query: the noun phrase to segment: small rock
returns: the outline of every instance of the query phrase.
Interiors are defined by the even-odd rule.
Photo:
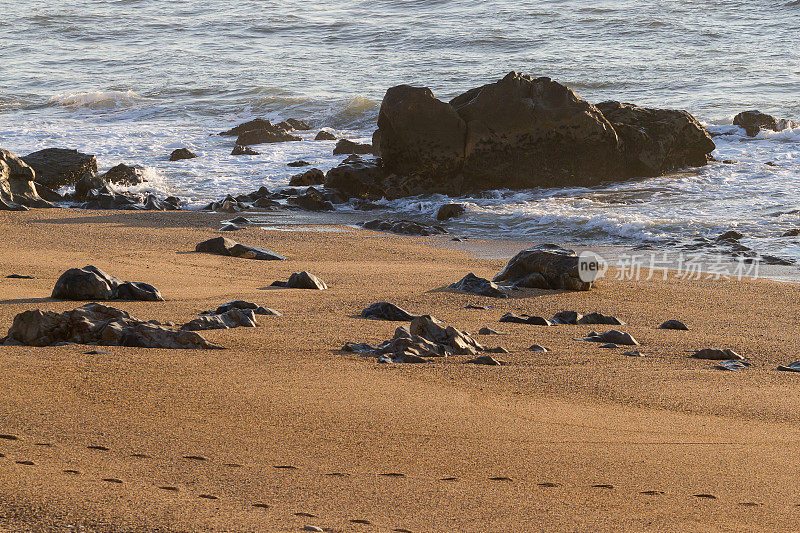
[[[171,161],[175,161],[194,158],[199,157],[187,148],[180,148],[173,151],[170,155],[169,160]]]
[[[525,324],[533,325],[548,326],[554,325],[550,321],[539,316],[522,315],[522,317],[511,312],[508,312],[499,319],[499,322],[505,322]]]
[[[492,357],[488,355],[483,355],[478,357],[468,360],[463,363],[468,364],[473,364],[494,366],[498,366],[502,364],[502,363]]]
[[[211,315],[192,320],[181,327],[181,330],[193,331],[223,329],[229,329],[239,327],[257,327],[258,325],[255,319],[255,315],[252,309],[231,309],[223,313]]]
[[[611,343],[601,344],[600,348],[615,349],[619,348],[617,344]]]
[[[682,322],[674,319],[670,319],[662,323],[658,328],[659,329],[682,330],[688,330],[688,327]]]
[[[576,324],[583,325],[624,325],[626,324],[613,316],[607,315],[597,312],[586,314],[576,320]]]
[[[507,298],[508,296],[503,292],[499,288],[496,284],[486,279],[475,276],[473,273],[469,273],[459,281],[450,285],[449,288],[465,292],[484,296],[500,298]]]
[[[451,203],[443,205],[438,209],[436,217],[438,221],[444,221],[461,216],[463,214],[466,212],[466,204]]]
[[[485,310],[492,308],[489,306],[482,305],[469,304],[463,307],[466,309]]]
[[[31,275],[9,274],[11,275],[6,276],[6,278],[11,279],[36,279],[36,277]]]
[[[220,229],[220,231],[235,231],[244,229],[244,227],[235,225],[236,224],[224,224]]]
[[[365,318],[392,321],[409,321],[414,319],[416,315],[412,315],[403,309],[395,305],[388,302],[377,302],[369,306],[362,311],[361,317]]]
[[[261,315],[282,316],[281,313],[271,309],[260,306],[254,303],[240,300],[234,300],[221,305],[215,309],[201,312],[200,315],[215,315],[222,314],[234,309],[248,310],[252,310],[254,314]]]
[[[310,525],[306,525],[305,527],[304,525],[303,531],[318,532],[323,532],[325,531],[321,528],[317,526]]]
[[[729,349],[704,349],[696,351],[691,357],[693,358],[711,360],[728,360],[743,361],[744,357]]]
[[[318,141],[332,141],[337,140],[337,137],[333,134],[327,131],[323,130],[320,130],[313,140]]]
[[[504,335],[507,333],[502,333],[487,327],[482,327],[478,332],[479,335]]]
[[[208,253],[220,255],[260,260],[285,260],[285,257],[260,247],[256,247],[239,244],[232,240],[224,237],[217,237],[198,244],[195,249],[198,252]]]
[[[371,353],[376,351],[380,348],[369,345],[366,343],[359,343],[347,342],[342,349],[343,351],[351,353]]]
[[[231,153],[231,155],[262,155],[253,149],[249,146],[244,146],[236,144]]]
[[[287,166],[292,167],[299,167],[308,166],[312,163],[302,160],[298,160],[291,162],[287,163]]]
[[[377,220],[366,221],[363,225],[364,228],[373,230],[384,231],[402,235],[428,236],[433,235],[444,234],[448,232],[445,229],[436,225],[429,225],[407,220]]]
[[[800,228],[796,228],[785,232],[785,233],[780,236],[784,237],[793,237],[800,236]]]
[[[549,350],[541,345],[535,344],[530,347],[529,346],[529,350],[536,352],[548,352]]]
[[[745,236],[741,233],[733,230],[730,230],[718,236],[716,239],[717,242],[736,243],[741,240]]]
[[[734,371],[743,369],[747,368],[752,365],[746,361],[734,360],[722,360],[716,368],[720,370],[730,371]]]
[[[67,300],[129,300],[152,301],[164,301],[158,289],[148,284],[137,282],[124,282],[91,265],[81,268],[73,268],[66,271],[58,278],[51,295],[52,299]]]
[[[486,351],[488,353],[501,354],[505,354],[510,353],[508,350],[501,346],[498,346],[494,348],[487,348]]]
[[[298,141],[302,141],[302,138],[285,132],[286,131],[272,131],[264,129],[265,130],[253,130],[244,132],[239,135],[236,140],[236,144],[243,146],[270,143],[277,143]]]
[[[645,357],[645,355],[637,350],[632,350],[634,351],[627,351],[622,353],[621,355],[631,357]]]
[[[322,280],[306,271],[300,271],[302,272],[293,273],[289,278],[286,287],[289,288],[323,290],[329,288]]]
[[[785,365],[781,365],[777,367],[777,370],[782,371],[796,372],[800,372],[800,361],[796,361]]]
[[[630,334],[616,330],[611,330],[602,334],[596,334],[592,335],[591,332],[584,340],[602,343],[611,343],[619,345],[640,345]]]
[[[239,225],[245,225],[253,223],[248,219],[242,216],[239,216],[229,221],[229,223]]]
[[[553,316],[551,320],[554,324],[562,324],[575,325],[584,316],[574,311],[565,310],[560,312]]]
[[[320,169],[312,168],[302,173],[294,175],[290,179],[289,186],[299,186],[297,187],[319,185],[324,183],[325,179],[325,175]]]

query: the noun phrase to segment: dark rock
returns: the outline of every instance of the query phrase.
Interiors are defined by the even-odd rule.
[[[782,365],[777,367],[777,370],[782,371],[796,372],[800,372],[800,361],[796,361],[786,365]]]
[[[74,199],[80,201],[86,200],[89,192],[94,189],[101,189],[106,186],[106,182],[100,175],[90,174],[85,174],[75,185]]]
[[[281,207],[280,203],[274,200],[266,198],[259,198],[253,203],[253,207],[264,209],[275,210]]]
[[[252,130],[241,133],[237,138],[236,143],[237,145],[246,146],[258,144],[283,142],[300,141],[303,139],[297,136],[292,135],[283,131],[277,132],[263,129],[261,130]]]
[[[85,154],[73,149],[48,148],[23,156],[22,160],[34,170],[36,175],[36,181],[55,190],[64,186],[73,185],[86,173],[93,174],[97,172],[97,162],[94,155]]]
[[[469,304],[463,307],[466,309],[485,310],[492,308],[489,306],[482,305]]]
[[[553,325],[550,321],[542,317],[526,315],[519,316],[512,312],[508,312],[499,319],[499,322],[517,323],[524,324],[544,326],[549,326]]]
[[[745,369],[751,366],[751,364],[745,361],[735,360],[722,360],[716,368],[720,370],[731,371],[735,371]]]
[[[219,231],[236,231],[244,229],[244,227],[233,224],[228,223],[224,224],[223,224]]]
[[[602,334],[591,332],[584,340],[601,343],[610,343],[620,345],[640,345],[630,334],[616,330],[611,330]]]
[[[292,167],[297,167],[308,166],[312,163],[302,160],[298,160],[291,162],[287,163],[287,166]]]
[[[302,272],[293,273],[289,278],[286,286],[289,288],[305,289],[324,290],[328,288],[326,284],[322,280],[306,271],[300,271]]]
[[[38,279],[34,276],[28,275],[13,274],[11,274],[6,276],[7,279]]]
[[[182,326],[181,330],[193,331],[223,329],[227,329],[239,327],[257,327],[258,325],[255,320],[255,315],[252,309],[241,309],[235,308],[222,313],[202,317],[191,321]]]
[[[503,364],[492,357],[488,355],[483,355],[463,362],[466,364],[474,364],[492,366],[498,366]]]
[[[358,143],[345,139],[340,139],[334,148],[333,155],[356,154],[364,155],[373,153],[373,148],[371,144],[364,144]]]
[[[319,141],[332,141],[337,140],[337,137],[328,131],[322,130],[315,136],[314,140]]]
[[[144,283],[130,282],[124,282],[112,276],[93,266],[89,265],[81,269],[73,268],[66,271],[58,278],[52,293],[52,298],[63,300],[118,300],[163,301],[163,297],[155,287]]]
[[[508,298],[507,294],[501,291],[496,284],[486,279],[478,277],[470,273],[459,281],[450,285],[449,288],[465,292],[484,296],[500,298]]]
[[[255,151],[251,147],[247,146],[243,146],[238,144],[236,144],[232,150],[231,155],[260,155],[260,152]]]
[[[244,225],[252,224],[252,221],[243,216],[239,216],[234,218],[229,221],[231,224]]]
[[[488,353],[501,354],[505,354],[510,353],[508,350],[501,346],[497,346],[499,347],[491,348],[486,348],[486,352]]]
[[[622,175],[626,177],[637,177],[654,176],[670,172],[688,166],[701,166],[707,164],[715,145],[705,128],[691,115],[685,111],[643,108],[630,104],[615,102],[604,102],[596,105],[607,120],[611,123],[620,139],[623,156]]]
[[[299,131],[306,131],[311,129],[311,126],[305,121],[293,118],[289,118],[279,124],[279,126],[288,127],[287,129],[291,129]]]
[[[503,335],[506,333],[502,333],[487,327],[482,327],[478,332],[479,335]]]
[[[269,120],[257,118],[241,124],[229,130],[220,133],[221,136],[238,136],[245,132],[257,130],[265,130],[277,133],[284,131],[284,129],[273,125]]]
[[[796,228],[787,231],[780,236],[784,237],[793,237],[800,236],[800,228]]]
[[[34,182],[34,185],[40,197],[48,202],[60,202],[65,200],[64,196],[63,196],[53,189],[44,185],[40,183]]]
[[[416,315],[412,315],[403,309],[393,304],[386,302],[378,302],[366,307],[361,313],[361,317],[366,318],[393,321],[409,321],[414,319]]]
[[[744,237],[744,235],[734,230],[730,230],[718,236],[715,240],[718,242],[733,243],[737,242]]]
[[[541,345],[535,344],[529,348],[529,350],[537,352],[548,352],[549,350]]]
[[[522,288],[561,289],[572,290],[590,290],[592,282],[581,281],[578,271],[579,258],[575,252],[552,245],[544,245],[539,247],[521,251],[511,259],[501,272],[494,277],[493,281],[501,285],[509,285]]]
[[[563,310],[552,317],[551,321],[555,324],[560,324],[575,325],[584,316],[574,311]]]
[[[729,349],[701,349],[690,356],[693,358],[711,360],[728,360],[743,361],[744,357]]]
[[[434,225],[427,225],[412,221],[404,220],[379,220],[377,219],[363,223],[364,228],[373,230],[382,231],[403,235],[426,236],[448,233],[445,229]]]
[[[367,200],[360,199],[356,199],[351,202],[351,206],[355,209],[365,211],[378,210],[387,208],[387,206],[382,204],[375,203]]]
[[[681,330],[688,330],[688,328],[683,322],[676,320],[672,319],[664,322],[658,326],[658,329]]]
[[[195,250],[198,252],[260,260],[285,260],[286,258],[263,248],[243,245],[224,237],[217,237],[198,244]]]
[[[219,347],[209,343],[196,333],[188,331],[177,331],[139,320],[126,312],[97,303],[91,303],[73,310],[60,313],[38,310],[26,311],[17,315],[7,335],[3,340],[4,345],[48,346],[64,343],[91,344],[103,346],[122,346],[152,348],[183,349],[210,349]]]
[[[21,159],[9,152],[0,148],[0,210],[14,210],[21,211],[31,207],[53,207],[52,203],[40,198],[35,181],[35,171]]]
[[[438,209],[436,217],[438,221],[444,221],[461,216],[463,214],[466,212],[466,204],[451,203],[443,205]]]
[[[196,158],[198,156],[186,148],[179,148],[170,153],[169,161],[176,161],[180,160]]]
[[[323,199],[319,192],[313,189],[309,189],[309,191],[302,195],[295,197],[289,198],[287,202],[300,208],[309,211],[331,211],[335,209],[331,202]]]
[[[366,343],[359,343],[347,342],[342,349],[342,351],[352,353],[370,353],[379,350],[379,348],[370,345]]]
[[[325,180],[325,174],[320,170],[316,168],[313,168],[305,172],[294,175],[290,178],[289,186],[311,186],[324,184]]]
[[[325,187],[338,190],[349,197],[378,200],[385,196],[385,171],[374,161],[358,158],[348,159],[337,166],[329,170],[325,179]]]
[[[626,324],[613,316],[607,315],[598,312],[594,312],[583,316],[576,321],[576,324],[583,325],[594,325],[598,324],[613,325],[624,325]]]
[[[600,348],[612,349],[616,349],[620,347],[616,344],[612,343],[601,344]]]
[[[240,300],[234,300],[226,303],[212,310],[201,312],[200,315],[213,315],[222,314],[235,309],[248,310],[252,310],[255,315],[263,315],[282,316],[280,313],[269,308],[266,308],[253,303]]]
[[[139,166],[132,166],[121,163],[106,171],[102,176],[103,180],[107,183],[112,183],[125,186],[131,186],[140,184],[145,182],[144,175],[144,169]]]
[[[757,110],[751,110],[738,113],[733,120],[733,124],[742,127],[748,136],[752,137],[756,136],[761,129],[769,130],[778,132],[788,128],[794,128],[798,126],[793,121],[786,119],[777,119],[770,115],[765,114]]]

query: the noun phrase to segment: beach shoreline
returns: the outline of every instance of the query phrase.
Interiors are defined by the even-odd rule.
[[[110,302],[144,320],[180,323],[229,300],[244,299],[275,309],[284,315],[257,317],[260,327],[200,332],[226,350],[175,350],[103,347],[104,354],[86,354],[95,347],[2,347],[0,433],[18,438],[0,440],[0,525],[9,530],[64,530],[82,524],[90,531],[164,530],[297,531],[310,524],[330,531],[693,530],[795,529],[799,526],[793,454],[800,436],[796,427],[797,375],[774,369],[793,360],[798,350],[797,284],[758,280],[601,279],[590,292],[524,290],[500,300],[445,289],[469,272],[490,278],[501,269],[516,243],[451,242],[447,237],[407,237],[342,226],[320,227],[293,217],[282,229],[253,227],[226,234],[216,230],[226,214],[190,212],[81,211],[56,209],[0,214],[6,233],[0,245],[0,273],[34,275],[36,279],[1,279],[0,328],[8,328],[16,314],[29,309],[64,311],[83,304],[49,299],[54,282],[65,269],[93,264],[122,279],[152,283],[164,294],[165,302]],[[430,314],[472,334],[484,325],[508,334],[475,337],[488,346],[504,346],[503,367],[465,365],[466,356],[436,358],[426,365],[386,364],[340,350],[346,342],[380,343],[402,324],[358,318],[362,308],[384,299],[415,313]],[[620,316],[646,357],[632,357],[576,339],[612,326],[535,326],[497,322],[506,311],[549,317],[564,309]],[[285,255],[287,261],[259,261],[195,253],[196,243],[221,235]],[[736,373],[717,370],[715,362],[688,358],[693,349],[730,347],[754,365]],[[330,286],[326,292],[268,288],[271,282],[303,269],[317,275]],[[656,326],[669,318],[686,322],[690,331],[658,330]],[[534,342],[550,348],[545,355],[527,350]]]

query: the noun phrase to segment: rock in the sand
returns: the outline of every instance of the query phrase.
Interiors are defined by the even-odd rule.
[[[320,527],[311,525],[307,525],[303,527],[303,531],[316,532],[324,532],[324,529]]]
[[[365,343],[361,343],[347,342],[342,349],[344,352],[355,353],[369,353],[377,351],[380,348]]]
[[[498,366],[503,364],[489,355],[483,355],[463,362],[466,364],[472,364],[492,366]]]
[[[777,367],[777,370],[782,371],[796,372],[800,372],[800,361],[796,361],[785,365],[781,365]]]
[[[601,334],[591,332],[584,340],[601,343],[611,343],[619,345],[639,345],[639,343],[628,333],[617,330],[611,330]]]
[[[770,115],[761,112],[757,110],[749,110],[740,113],[735,116],[733,120],[733,124],[742,127],[748,136],[753,137],[757,135],[761,129],[778,132],[788,128],[795,128],[799,126],[792,121],[787,119],[777,119]]]
[[[260,260],[285,260],[285,257],[263,248],[239,244],[232,240],[224,237],[217,237],[198,244],[195,249],[198,252],[208,253],[220,255]]]
[[[282,316],[281,313],[269,308],[264,307],[254,303],[240,300],[234,300],[221,305],[214,309],[201,312],[200,315],[215,315],[222,314],[235,309],[248,310],[252,310],[255,315],[263,315]]]
[[[169,161],[176,161],[195,158],[199,156],[191,151],[187,148],[179,148],[170,153]]]
[[[633,350],[631,351],[627,351],[622,353],[621,355],[631,357],[645,357],[645,354],[644,354],[637,350]]]
[[[286,282],[278,281],[272,283],[272,286],[301,289],[324,290],[328,288],[324,281],[323,281],[316,276],[306,271],[300,271],[292,274]]]
[[[616,344],[612,343],[601,344],[600,348],[612,349],[616,349],[620,347]]]
[[[681,330],[685,331],[689,329],[682,321],[671,319],[664,322],[658,326],[658,329]]]
[[[410,334],[422,337],[435,343],[450,349],[452,354],[459,355],[474,355],[486,349],[465,332],[457,330],[451,326],[447,326],[430,315],[423,315],[412,319],[410,326]]]
[[[321,129],[315,137],[314,140],[319,141],[332,141],[337,140],[337,137],[333,134],[327,131]]]
[[[188,331],[176,331],[148,322],[144,322],[124,311],[96,303],[90,303],[79,308],[61,313],[37,310],[26,311],[17,315],[2,345],[50,346],[62,343],[91,344],[103,346],[122,346],[152,348],[183,349],[210,349],[219,347],[208,342],[196,333]]]
[[[535,344],[530,347],[529,346],[529,350],[536,352],[548,352],[549,350],[541,345]]]
[[[287,163],[287,166],[292,167],[297,167],[310,166],[311,163],[308,162],[303,160],[296,160],[298,161],[294,161]]]
[[[449,288],[465,292],[483,296],[499,298],[506,298],[509,296],[502,291],[496,284],[486,279],[475,276],[473,273],[469,273],[459,281],[449,285]]]
[[[0,148],[0,210],[10,210],[21,211],[31,207],[54,207],[51,203],[40,197],[35,183],[35,171],[21,159],[9,152]]]
[[[388,232],[401,235],[424,236],[443,234],[448,233],[445,229],[436,225],[430,225],[408,220],[384,220],[376,219],[364,223],[363,226],[366,229]]]
[[[531,316],[526,314],[521,316],[511,312],[508,312],[499,319],[499,322],[516,323],[533,325],[548,326],[554,325],[548,320],[539,316]]]
[[[716,368],[720,370],[731,371],[735,371],[745,369],[751,366],[749,362],[738,360],[722,360]]]
[[[482,327],[478,332],[479,335],[503,335],[506,333],[502,333],[487,327]]]
[[[11,274],[6,276],[7,279],[36,279],[36,277],[35,276],[27,275],[15,274]]]
[[[236,145],[246,146],[258,144],[302,141],[301,137],[289,134],[284,131],[256,130],[252,130],[241,133],[236,140]]]
[[[592,312],[577,319],[576,324],[581,325],[625,325],[625,323],[613,316],[604,314],[597,312]]]
[[[490,306],[482,305],[470,304],[468,304],[463,307],[466,309],[483,310],[487,310],[491,308]]]
[[[260,155],[260,152],[256,151],[249,146],[244,146],[236,144],[232,150],[231,155]]]
[[[258,327],[253,309],[247,309],[233,308],[222,313],[205,316],[191,321],[183,325],[180,329],[191,331],[229,329],[239,327]]]
[[[90,265],[83,268],[72,268],[63,273],[58,279],[52,292],[52,298],[63,300],[129,300],[152,301],[163,301],[163,298],[157,288],[145,283],[131,282],[124,282],[108,274],[96,267]]]
[[[564,310],[556,314],[555,314],[551,320],[555,324],[576,325],[583,316],[575,311]]]
[[[409,321],[414,319],[416,315],[412,315],[403,309],[395,305],[388,302],[377,302],[367,307],[361,312],[361,316],[364,318],[384,320],[391,321]]]
[[[244,227],[243,226],[239,226],[234,224],[226,223],[221,227],[219,231],[236,231],[244,229]]]
[[[64,186],[73,185],[86,173],[93,174],[97,172],[97,161],[94,155],[85,154],[73,149],[53,148],[48,148],[34,152],[20,158],[35,171],[37,182],[53,189],[57,189]]]
[[[233,224],[241,225],[245,225],[252,224],[252,221],[243,216],[239,216],[230,220],[229,222]]]
[[[578,272],[579,258],[574,251],[564,249],[554,245],[542,245],[542,246],[521,251],[513,257],[500,273],[493,278],[494,283],[522,288],[556,289],[573,290],[590,290],[593,282],[581,280]]]
[[[371,144],[364,144],[358,143],[345,139],[340,139],[337,143],[333,151],[333,155],[357,154],[360,155],[372,154],[373,148]]]
[[[325,180],[325,176],[323,172],[315,167],[309,170],[292,176],[289,183],[290,186],[311,186],[324,184]]]
[[[743,361],[744,357],[729,349],[712,349],[708,348],[697,351],[691,355],[692,358],[710,360],[730,360]]]
[[[466,204],[451,203],[443,205],[438,209],[436,217],[437,221],[444,221],[448,220],[452,218],[456,218],[460,216],[466,212]]]

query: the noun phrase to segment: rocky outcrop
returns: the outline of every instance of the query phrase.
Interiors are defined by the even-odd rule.
[[[144,322],[124,311],[97,303],[90,303],[79,308],[61,313],[37,310],[26,311],[17,315],[7,335],[1,342],[5,345],[45,346],[67,343],[152,348],[183,349],[210,349],[219,347],[208,342],[196,333],[188,331],[177,331],[169,329],[152,322]]]
[[[260,153],[254,150],[248,146],[243,146],[236,144],[232,150],[231,155],[260,155]]]
[[[108,274],[96,267],[90,265],[83,268],[73,268],[66,271],[59,277],[52,292],[52,298],[62,300],[129,300],[152,301],[163,301],[163,297],[156,288],[149,284],[137,282],[124,282],[115,277]]]
[[[169,161],[176,161],[195,158],[199,156],[191,151],[187,148],[179,148],[170,153]]]
[[[21,159],[9,152],[0,148],[0,210],[25,210],[30,207],[53,207],[53,205],[39,196],[34,180],[35,176],[35,171]]]
[[[792,121],[787,119],[777,119],[770,115],[761,112],[757,110],[751,110],[738,113],[733,120],[733,124],[742,127],[748,136],[753,137],[757,135],[761,129],[779,132],[788,128],[795,128],[799,126]]]
[[[85,174],[94,174],[98,171],[96,159],[94,155],[85,154],[73,149],[48,148],[23,156],[22,160],[34,170],[36,175],[36,181],[52,189],[57,189],[64,186],[73,185]]]
[[[364,144],[358,143],[345,139],[341,139],[337,143],[333,151],[333,155],[340,155],[353,154],[364,155],[373,153],[373,146],[369,144]]]
[[[246,146],[260,144],[297,141],[301,141],[303,138],[292,135],[284,131],[253,130],[244,132],[237,137],[236,144],[242,146]]]
[[[323,172],[315,167],[309,170],[292,176],[289,183],[290,186],[305,186],[322,185],[325,181],[325,176]]]
[[[392,87],[385,95],[378,118],[378,128],[373,137],[373,151],[380,156],[386,175],[397,174],[405,183],[397,192],[405,195],[435,192],[458,194],[490,189],[594,185],[606,180],[656,175],[689,165],[705,164],[714,145],[708,134],[690,114],[680,111],[648,109],[610,102],[597,107],[583,100],[568,88],[546,77],[534,78],[512,72],[500,81],[470,90],[447,103],[437,100],[429,89],[406,86]]]
[[[147,194],[124,192],[116,192],[111,190],[105,185],[98,189],[90,189],[84,192],[85,196],[77,199],[77,190],[75,199],[84,201],[77,206],[83,209],[124,210],[150,210],[169,211],[181,209],[181,200],[173,196],[162,199],[152,194]]]
[[[327,131],[323,130],[322,130],[317,133],[317,134],[314,139],[314,140],[319,141],[332,141],[337,140],[337,137],[333,134]]]
[[[348,158],[339,165],[329,170],[325,179],[325,187],[337,190],[349,197],[376,200],[386,195],[386,187],[384,182],[386,175],[384,169],[374,161],[365,159],[356,156]]]
[[[570,290],[588,290],[592,288],[592,283],[580,279],[578,268],[579,259],[575,252],[552,245],[544,245],[539,247],[521,251],[513,257],[500,273],[493,278],[494,282],[500,285],[509,285],[520,288],[559,289]]]
[[[196,245],[195,251],[226,256],[260,260],[285,260],[285,257],[263,248],[245,245],[240,244],[230,239],[223,237],[216,237],[200,243]]]

